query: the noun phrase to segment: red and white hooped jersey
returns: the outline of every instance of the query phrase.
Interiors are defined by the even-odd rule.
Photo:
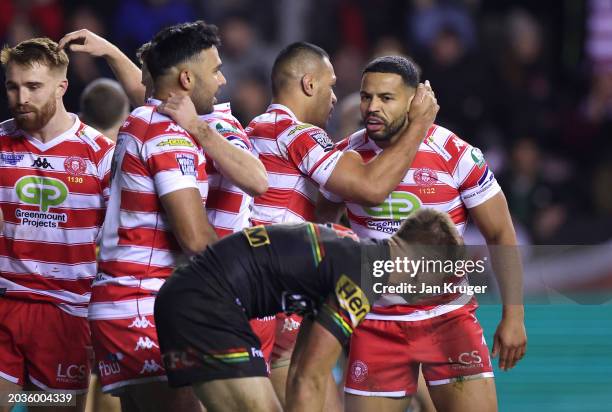
[[[96,275],[96,242],[104,217],[114,143],[81,121],[73,114],[74,124],[69,130],[45,143],[18,129],[13,119],[0,123],[0,203],[4,217],[4,228],[0,233],[0,288],[6,289],[6,296],[25,300],[51,302],[72,315],[83,317],[87,315],[87,306],[90,300],[92,281]]]
[[[253,224],[261,224],[314,221],[314,208],[318,193],[319,187],[323,187],[332,173],[342,153],[336,147],[324,130],[313,125],[300,122],[288,108],[279,104],[271,104],[265,113],[252,120],[246,131],[268,174],[269,188],[265,195],[255,197],[251,220]]]
[[[365,207],[352,202],[346,202],[348,216],[351,223],[351,229],[361,237],[368,238],[387,238],[397,231],[402,222],[415,210],[426,207],[448,213],[461,235],[464,233],[468,218],[468,210],[485,202],[501,191],[500,187],[484,159],[481,151],[462,140],[449,130],[434,124],[428,132],[426,139],[422,142],[409,170],[400,183],[381,205],[374,207]],[[367,318],[372,319],[409,320],[421,320],[437,316],[460,307],[470,301],[471,296],[458,294],[437,299],[430,305],[417,307],[402,305],[405,301],[397,296],[384,296],[376,302]],[[337,145],[342,150],[353,150],[359,153],[366,163],[382,151],[373,140],[369,139],[365,129],[352,134]],[[327,198],[334,201],[341,201],[338,197],[326,191],[321,191]]]
[[[93,284],[92,299],[89,315],[90,319],[104,319],[129,317],[138,313],[152,313],[153,296],[176,266],[178,259],[182,257],[182,251],[171,230],[159,198],[171,192],[187,188],[195,188],[199,190],[204,208],[208,189],[205,156],[198,144],[187,132],[168,117],[157,112],[156,108],[160,101],[150,98],[147,105],[139,107],[132,112],[120,130],[113,162],[110,199],[102,234],[99,258],[99,272]]]
[[[209,187],[208,196],[206,202],[206,209],[209,221],[214,228],[219,238],[223,237],[249,226],[249,220],[253,198],[244,192],[219,172],[218,168],[213,159],[207,156],[206,165]],[[255,155],[252,145],[240,123],[231,113],[230,103],[216,104],[212,113],[202,116],[210,125],[214,129],[234,145]]]

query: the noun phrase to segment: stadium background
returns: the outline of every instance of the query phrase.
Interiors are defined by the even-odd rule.
[[[535,302],[527,307],[528,355],[515,370],[505,374],[496,370],[501,411],[612,411],[612,227],[612,0],[544,0],[538,1],[462,0],[204,0],[198,1],[132,0],[81,1],[71,0],[0,0],[0,42],[12,45],[27,38],[42,35],[58,40],[64,33],[86,27],[113,42],[132,58],[137,47],[165,25],[202,18],[219,26],[223,41],[221,56],[228,85],[222,89],[219,101],[231,101],[234,112],[245,126],[252,117],[264,111],[269,101],[269,74],[276,52],[291,41],[308,40],[328,50],[338,78],[336,91],[339,101],[330,125],[331,135],[339,139],[359,127],[358,92],[362,66],[374,56],[397,53],[411,55],[423,69],[423,77],[431,81],[441,107],[436,121],[483,150],[507,196],[522,244],[571,245],[601,245],[600,249],[584,247],[567,254],[567,249],[556,249],[539,261],[539,271],[555,272],[546,285],[531,285],[527,269],[527,294]],[[64,102],[69,111],[78,112],[78,98],[85,85],[99,77],[113,77],[104,61],[73,53],[69,70],[69,90]],[[500,312],[497,306],[483,305],[479,313],[490,343]],[[0,98],[0,119],[9,118],[4,92]],[[580,293],[570,295],[552,291],[560,288]],[[561,271],[557,262],[560,255],[566,259]]]

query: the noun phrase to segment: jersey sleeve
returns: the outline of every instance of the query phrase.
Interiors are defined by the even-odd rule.
[[[204,157],[194,143],[191,137],[185,132],[175,132],[171,134],[166,134],[149,139],[144,142],[141,153],[142,159],[147,166],[154,180],[157,193],[159,197],[175,191],[187,188],[198,188],[197,180],[199,165],[204,162]]]
[[[115,147],[114,143],[110,143],[105,149],[97,165],[98,174],[98,178],[100,182],[102,190],[102,194],[106,203],[107,203],[110,195],[110,181],[112,161]]]
[[[490,169],[480,149],[464,143],[465,147],[460,154],[460,158],[453,172],[453,178],[455,181],[462,200],[468,209],[475,207],[485,202],[501,191],[501,189],[493,173]]]
[[[206,119],[210,126],[233,145],[252,154],[257,157],[257,155],[251,143],[242,127],[238,125],[222,119],[212,118],[214,119]],[[209,171],[215,171],[219,170],[217,162],[209,156],[206,156],[207,162],[207,173],[212,173]]]
[[[288,159],[305,175],[311,178],[320,186],[324,186],[331,175],[339,160],[342,154],[335,146],[325,131],[315,126],[304,128],[304,125],[291,126],[288,131],[284,132],[284,136],[280,139],[279,144],[283,148]]]
[[[319,323],[335,337],[343,347],[347,345],[353,332],[353,329],[341,312],[338,308],[337,305],[330,302],[325,302],[320,308],[314,316],[314,320]]]

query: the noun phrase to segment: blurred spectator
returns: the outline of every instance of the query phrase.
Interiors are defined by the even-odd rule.
[[[340,99],[349,94],[359,90],[361,81],[363,67],[366,65],[366,57],[359,49],[349,46],[344,46],[331,56],[331,61],[335,70],[337,82],[334,91],[338,99]]]
[[[81,120],[97,130],[107,137],[115,141],[117,140],[118,131],[129,114],[129,102],[126,94],[121,86],[117,81],[105,78],[99,78],[88,85],[82,93],[80,101],[80,111],[79,116]]]
[[[256,29],[245,15],[239,14],[232,14],[226,18],[220,26],[222,43],[220,50],[220,56],[223,63],[222,71],[228,82],[220,91],[220,101],[231,100],[237,91],[238,79],[248,78],[253,72],[261,72],[266,73],[265,77],[266,82],[265,89],[268,89],[268,78],[276,53],[275,48],[261,42]]]
[[[265,111],[270,102],[269,87],[264,76],[255,72],[247,76],[238,78],[232,81],[236,85],[234,94],[231,99],[232,112],[245,128],[252,119]]]
[[[33,36],[23,38],[12,36],[24,34],[23,28],[26,27],[32,28],[34,36],[39,37],[44,36],[56,40],[63,34],[64,24],[63,18],[64,14],[61,4],[58,0],[0,0],[0,39],[12,45]]]
[[[338,103],[336,108],[334,111],[333,126],[333,130],[330,136],[335,142],[337,142],[347,137],[351,134],[363,128],[363,124],[361,119],[360,106],[360,102],[361,100],[359,92],[354,92],[345,97]]]
[[[119,3],[119,9],[114,20],[113,42],[128,55],[132,56],[138,47],[149,40],[162,28],[173,24],[196,20],[198,16],[195,12],[195,10],[187,0],[124,0]]]

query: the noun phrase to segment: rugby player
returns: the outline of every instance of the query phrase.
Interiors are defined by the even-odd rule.
[[[216,27],[198,21],[169,27],[159,32],[154,38],[145,56],[152,80],[154,98],[133,111],[121,130],[114,164],[109,211],[103,233],[99,259],[100,271],[93,285],[92,303],[89,315],[103,390],[121,396],[122,409],[151,411],[176,409],[182,411],[199,410],[199,403],[190,390],[170,390],[165,383],[166,377],[162,365],[152,313],[156,292],[182,257],[196,254],[217,237],[207,218],[204,206],[208,190],[204,151],[230,176],[243,175],[245,168],[253,172],[243,181],[250,192],[259,193],[266,185],[265,172],[257,158],[231,144],[204,121],[198,121],[198,139],[164,115],[162,101],[187,96],[196,119],[196,112],[203,115],[212,112],[216,90],[225,83],[216,47],[219,43]]]
[[[248,193],[240,187],[253,171],[246,167],[241,169],[242,175],[230,179],[216,166],[214,161],[207,153],[206,172],[208,176],[209,188],[206,211],[209,221],[220,238],[250,225],[250,216],[253,192]],[[105,39],[87,30],[80,30],[73,33],[68,34],[60,41],[60,45],[70,44],[75,51],[84,52],[94,56],[104,56],[106,60],[129,95],[132,105],[141,105],[145,96],[150,97],[154,87],[145,59],[151,45],[149,41],[140,47],[136,54],[141,66],[140,71],[126,55]],[[257,156],[250,141],[238,120],[231,114],[230,102],[215,105],[212,113],[199,117],[207,122],[233,145],[247,152]],[[268,322],[274,322],[274,319],[252,320],[253,327],[262,340],[262,345],[266,360],[270,361],[274,336],[266,332]],[[259,194],[267,191],[267,180],[265,186],[259,189]]]
[[[493,411],[497,409],[492,367],[482,330],[475,317],[476,302],[467,295],[456,294],[429,302],[425,305],[408,305],[396,296],[386,297],[376,302],[366,319],[356,330],[351,342],[345,390],[347,409],[353,411],[405,411],[417,389],[417,379],[420,365],[436,408],[441,411],[472,411],[476,402],[480,411]],[[469,214],[490,245],[516,246],[514,230],[504,195],[480,151],[441,126],[434,124],[421,144],[409,170],[387,198],[375,207],[350,199],[345,202],[351,227],[360,237],[384,239],[392,236],[403,221],[420,208],[430,207],[450,215],[460,234],[464,232]],[[364,70],[361,88],[361,114],[366,128],[351,135],[338,145],[342,150],[355,151],[366,161],[374,159],[399,137],[402,125],[410,121],[404,114],[419,81],[419,71],[411,60],[396,55],[374,59]],[[505,253],[506,264],[495,268],[504,301],[502,319],[495,334],[493,354],[500,354],[500,368],[509,370],[525,353],[526,337],[523,321],[521,265],[514,253]],[[318,206],[319,217],[333,221],[339,216],[340,205],[322,201]],[[328,198],[335,201],[342,200],[323,190]]]
[[[0,348],[0,392],[13,392],[20,389],[72,392],[76,395],[76,407],[54,408],[49,410],[83,410],[89,378],[90,331],[86,319],[92,281],[96,274],[96,242],[104,217],[114,142],[79,120],[77,116],[66,111],[62,100],[68,85],[66,75],[69,58],[49,38],[35,38],[3,49],[0,57],[6,76],[6,88],[10,110],[15,117],[0,124],[0,205],[4,213],[4,227],[0,237]]]
[[[326,52],[317,46],[304,42],[298,42],[289,45],[279,53],[274,63],[271,76],[272,84],[272,102],[266,112],[252,120],[246,130],[268,173],[269,179],[269,189],[264,195],[255,197],[251,221],[256,225],[262,224],[315,221],[315,204],[319,188],[323,187],[344,197],[372,205],[378,205],[392,191],[407,171],[416,151],[432,123],[438,108],[435,98],[429,84],[419,86],[415,103],[409,110],[410,125],[402,129],[401,137],[374,161],[366,164],[356,153],[338,151],[324,129],[336,101],[333,90],[336,80],[333,67]],[[298,316],[287,317],[282,314],[278,316],[276,340],[272,356],[272,380],[282,403],[289,361],[300,321]],[[328,405],[327,410],[338,409],[338,405],[334,406]]]
[[[249,319],[275,314],[282,311],[308,313],[315,322],[304,321],[291,362],[292,372],[288,381],[286,411],[323,411],[327,380],[332,368],[353,330],[370,309],[367,279],[362,280],[362,274],[368,274],[376,261],[387,261],[415,255],[415,244],[438,245],[461,245],[461,239],[449,218],[445,214],[429,209],[423,209],[410,217],[396,235],[385,241],[360,241],[348,229],[337,226],[331,227],[307,223],[260,225],[229,236],[210,246],[187,266],[179,267],[160,290],[155,305],[155,318],[170,386],[191,385],[208,411],[282,411],[269,380],[259,342],[248,324]],[[387,275],[390,283],[396,283],[411,277],[392,272]],[[417,275],[413,281],[420,282]]]

